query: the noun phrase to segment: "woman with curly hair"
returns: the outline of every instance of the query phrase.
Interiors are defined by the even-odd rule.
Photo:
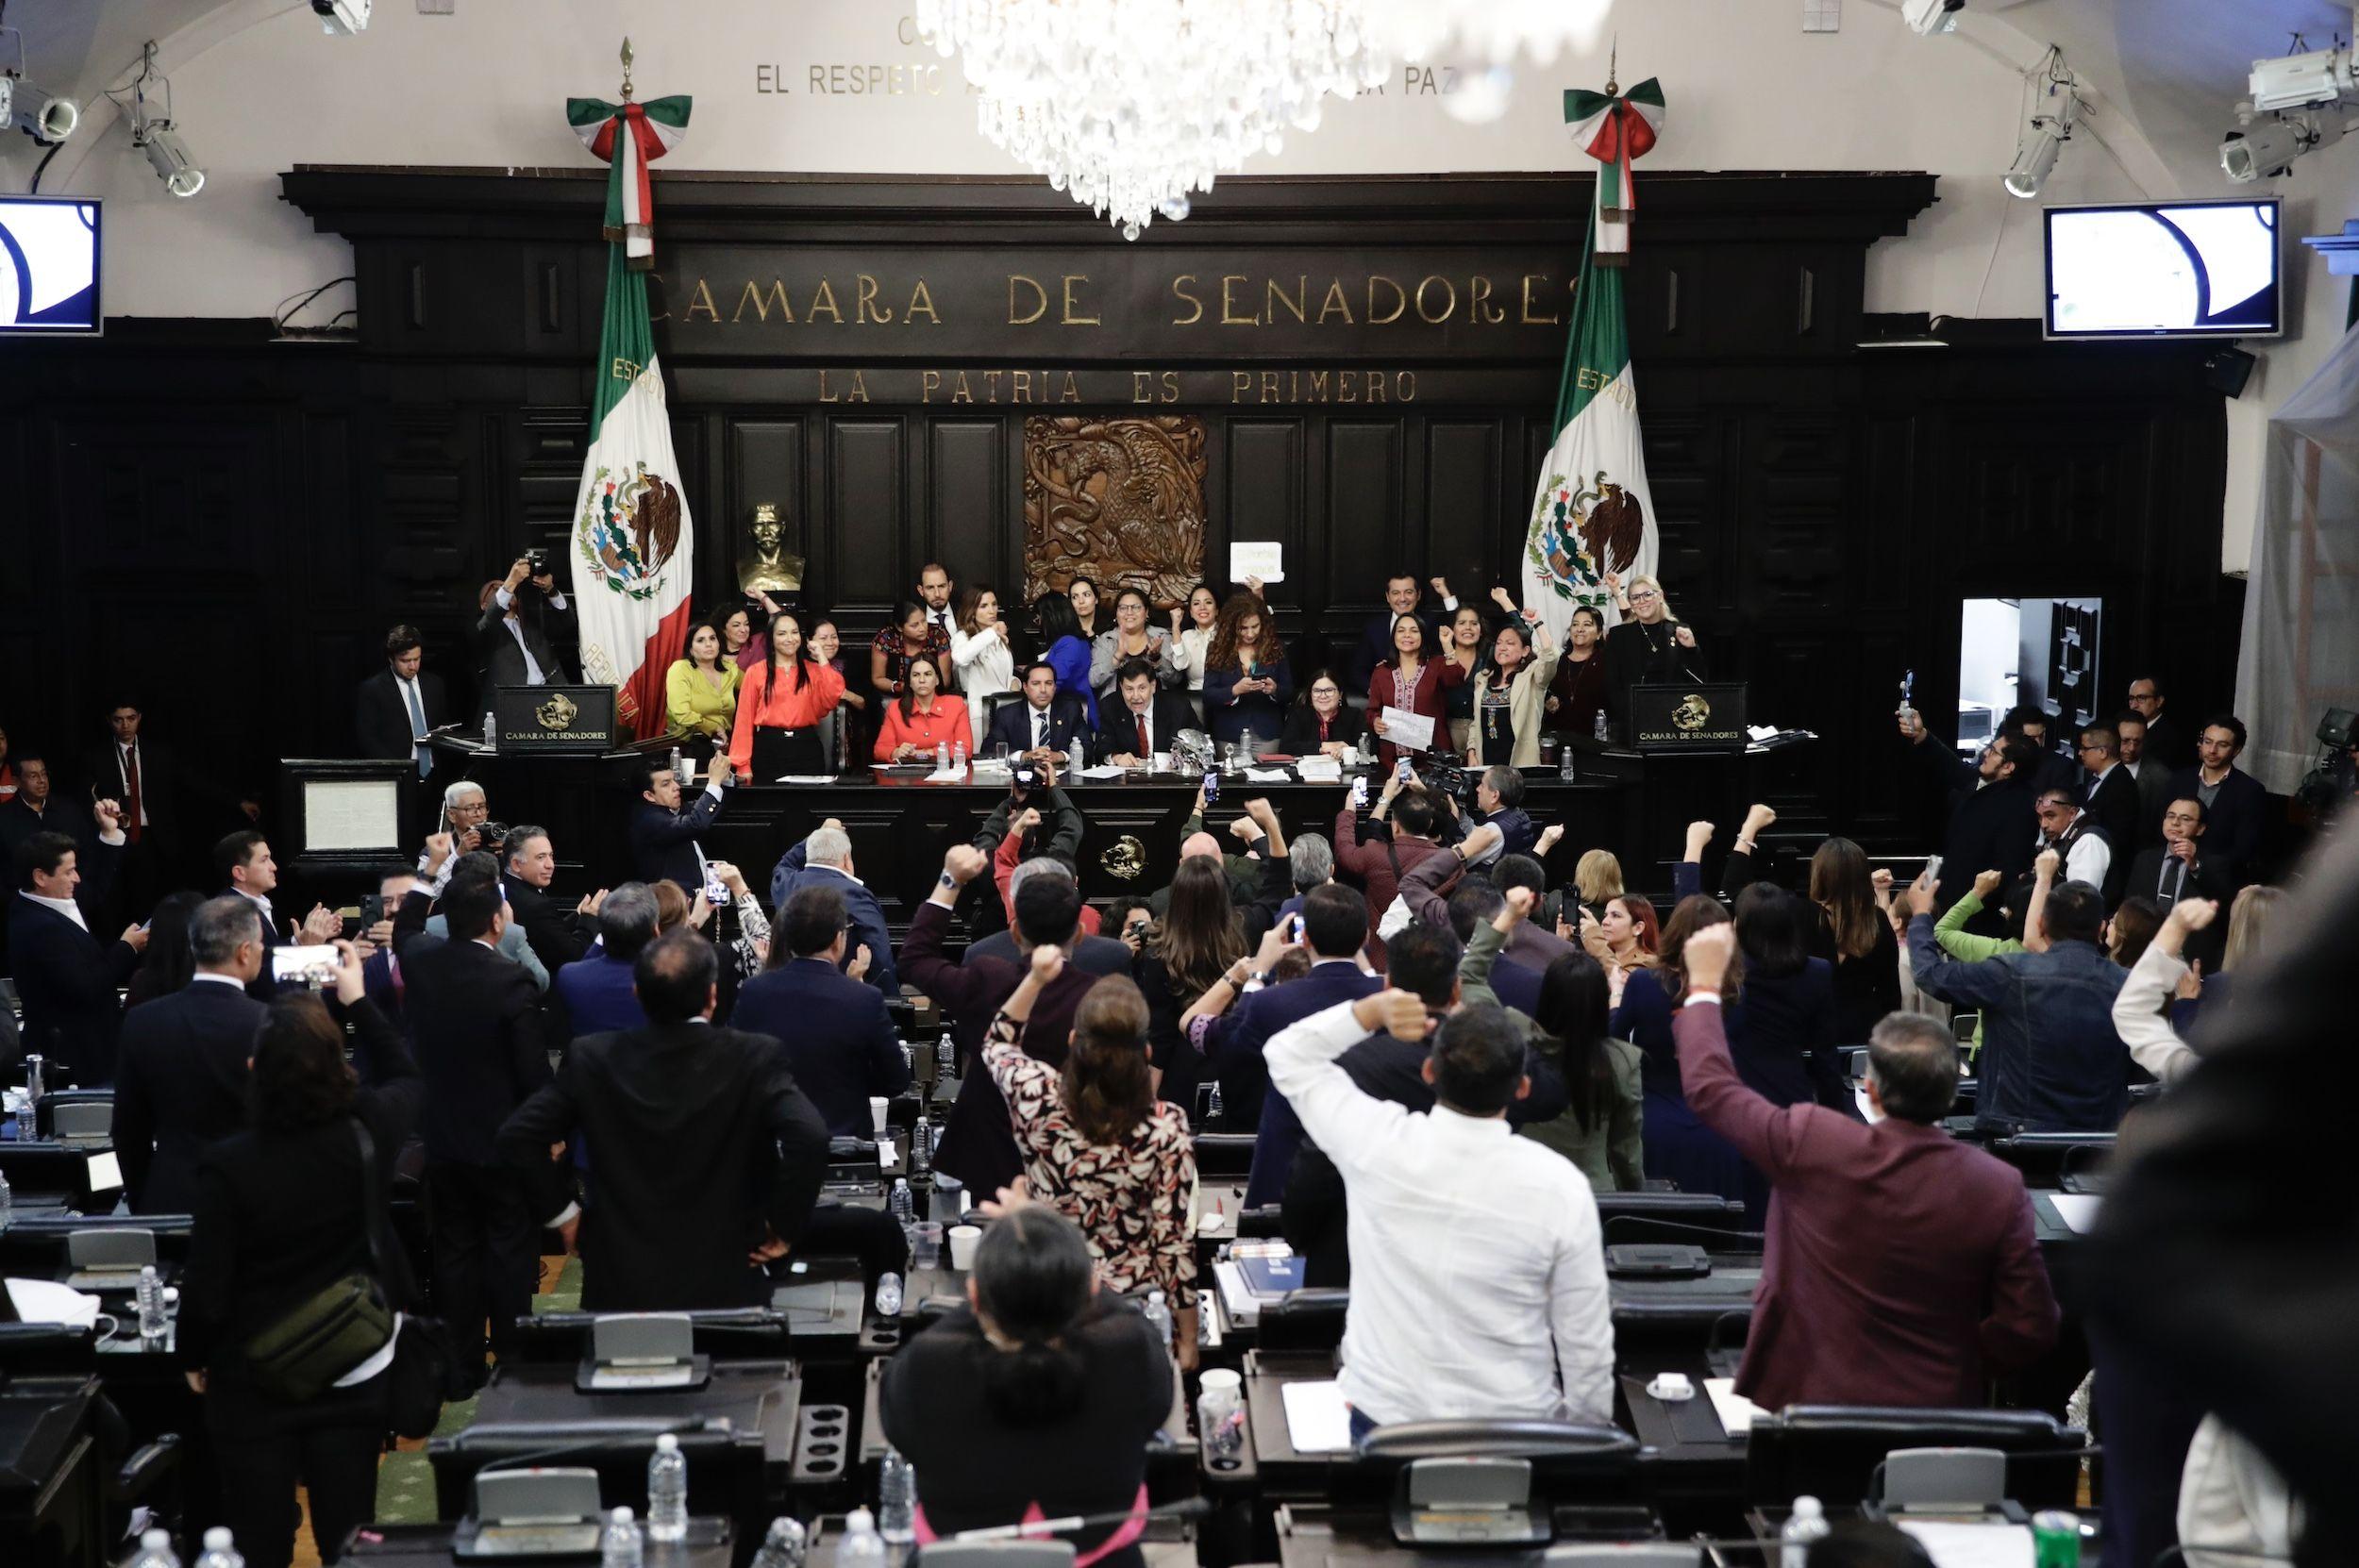
[[[1259,739],[1274,744],[1285,728],[1285,707],[1294,694],[1294,684],[1285,652],[1276,637],[1273,619],[1263,602],[1251,593],[1234,593],[1222,608],[1207,651],[1203,692],[1206,716],[1213,740],[1225,745],[1238,741],[1249,727]]]

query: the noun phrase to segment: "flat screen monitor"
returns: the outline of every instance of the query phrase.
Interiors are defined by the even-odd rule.
[[[2284,332],[2282,224],[2279,200],[2264,199],[2051,207],[2044,209],[2047,295],[2046,335],[2054,339],[2170,337],[2273,337]]]
[[[96,335],[103,329],[101,281],[101,203],[90,198],[0,195],[0,334]]]

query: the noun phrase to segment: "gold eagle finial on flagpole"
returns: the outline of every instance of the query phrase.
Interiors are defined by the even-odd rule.
[[[1618,95],[1618,87],[1616,82],[1618,49],[1618,34],[1616,32],[1610,46],[1608,78],[1604,91],[1608,97]],[[629,95],[626,87],[626,96]]]
[[[620,58],[623,69],[623,78],[621,88],[621,97],[626,102],[631,101],[634,95],[632,78],[633,51],[629,39],[626,37],[620,49]]]

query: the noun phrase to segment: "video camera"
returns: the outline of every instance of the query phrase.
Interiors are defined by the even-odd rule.
[[[2318,761],[2301,781],[2294,794],[2298,804],[2322,817],[2359,791],[2359,759],[2353,759],[2354,730],[2359,728],[2359,715],[2350,709],[2328,709],[2315,735],[2322,749]]]
[[[1482,770],[1470,768],[1434,754],[1414,766],[1417,775],[1430,793],[1447,796],[1463,805],[1472,806],[1477,789],[1482,776]]]

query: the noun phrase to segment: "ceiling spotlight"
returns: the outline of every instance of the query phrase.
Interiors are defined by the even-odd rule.
[[[77,106],[69,98],[45,91],[17,75],[0,75],[0,123],[21,129],[43,144],[60,142],[68,139],[78,125],[79,112]]]
[[[332,36],[352,36],[363,31],[368,26],[374,0],[311,0],[311,8],[321,18],[324,32]]]
[[[2250,105],[2239,105],[2241,128],[2229,132],[2219,148],[2221,166],[2229,180],[2242,184],[2288,172],[2291,164],[2300,157],[2341,140],[2346,125],[2340,112],[2280,114],[2262,121],[2252,118]]]
[[[176,197],[188,198],[197,195],[206,184],[206,173],[195,165],[185,145],[170,120],[154,120],[142,125],[134,138],[134,144],[142,148],[169,192]]]
[[[1936,36],[1954,32],[1966,0],[1902,0],[1901,12],[1905,24],[1919,36]]]
[[[2333,103],[2359,87],[2354,81],[2352,51],[2348,45],[2339,44],[2334,48],[2253,61],[2250,76],[2251,105],[2257,112],[2269,112]]]
[[[2037,197],[2059,158],[2063,142],[2069,137],[2069,126],[2049,116],[2034,117],[2019,141],[2016,155],[2004,179],[2005,189],[2013,195],[2026,200]]]

